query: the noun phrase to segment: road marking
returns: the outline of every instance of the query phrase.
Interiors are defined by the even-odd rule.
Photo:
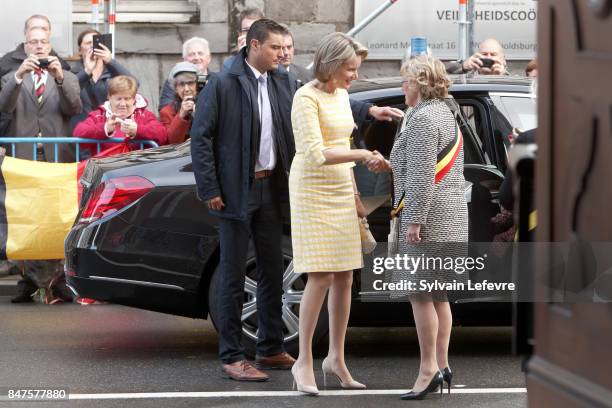
[[[69,394],[69,400],[95,400],[118,399],[148,399],[171,398],[226,398],[233,397],[237,398],[254,397],[281,397],[300,396],[304,394],[296,391],[228,391],[226,392],[162,392],[140,393],[109,393],[87,394]],[[320,396],[352,396],[375,395],[399,395],[408,391],[404,389],[392,389],[390,390],[346,390],[320,391]],[[526,388],[468,388],[464,389],[451,390],[451,394],[519,394],[528,392]]]

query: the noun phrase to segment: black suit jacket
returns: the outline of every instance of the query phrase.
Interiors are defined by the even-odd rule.
[[[293,75],[298,80],[303,84],[305,84],[311,81],[313,77],[312,75],[312,71],[303,67],[294,64],[290,64],[289,69],[289,73]]]
[[[197,108],[191,131],[191,149],[194,173],[197,186],[198,197],[204,201],[221,195],[226,207],[221,211],[210,211],[214,215],[230,219],[247,220],[248,196],[249,190],[254,178],[254,170],[259,150],[260,130],[257,96],[257,80],[245,62],[247,52],[243,50],[240,58],[235,58],[229,71],[211,75],[207,84],[198,97]],[[286,72],[276,71],[268,72],[268,84],[274,129],[273,135],[277,154],[277,163],[276,168],[284,179],[280,184],[286,189],[286,179],[295,151],[291,122],[291,108],[293,96],[296,90],[296,84]]]

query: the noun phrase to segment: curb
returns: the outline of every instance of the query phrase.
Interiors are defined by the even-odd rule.
[[[7,296],[14,297],[17,293],[17,283],[19,279],[19,275],[11,275],[6,277],[0,278],[0,296]]]

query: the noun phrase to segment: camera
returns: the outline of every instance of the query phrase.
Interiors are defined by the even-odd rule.
[[[198,74],[197,77],[197,91],[198,93],[204,88],[206,84],[208,79],[207,80],[208,75],[204,74]]]
[[[46,58],[42,58],[38,60],[39,65],[40,69],[48,69],[49,65],[50,65],[50,61]]]
[[[484,68],[489,68],[489,69],[493,67],[494,62],[492,59],[488,58],[481,58],[482,66]]]

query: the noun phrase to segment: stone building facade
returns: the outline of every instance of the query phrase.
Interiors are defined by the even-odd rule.
[[[239,22],[237,18],[240,11],[247,7],[257,7],[263,10],[266,16],[287,25],[294,35],[297,64],[307,65],[311,60],[318,41],[326,34],[335,31],[347,32],[354,25],[354,0],[118,0],[116,35],[116,58],[130,69],[139,80],[141,85],[140,91],[148,100],[153,111],[157,111],[159,90],[173,65],[181,59],[181,48],[183,41],[193,36],[205,37],[210,43],[212,55],[211,70],[218,71],[224,59],[234,51]],[[398,75],[400,62],[395,61],[365,61],[359,75],[367,77]],[[89,0],[74,0],[73,21],[73,39],[77,38],[79,32],[90,26]],[[511,68],[522,69],[526,63],[514,63]]]

